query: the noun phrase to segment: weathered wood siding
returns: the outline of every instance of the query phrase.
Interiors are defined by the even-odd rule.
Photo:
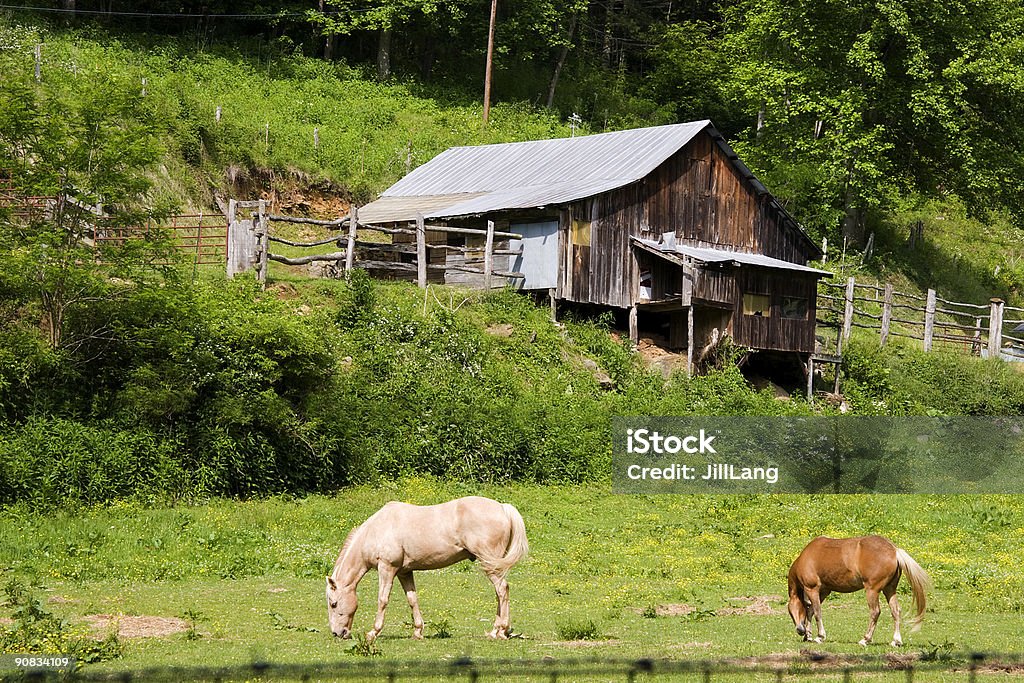
[[[636,296],[638,273],[629,239],[632,235],[655,240],[665,233],[674,232],[678,241],[693,246],[730,249],[761,254],[801,264],[807,263],[813,249],[800,234],[784,223],[783,215],[772,205],[769,195],[758,195],[753,186],[743,178],[716,142],[707,133],[698,136],[643,180],[619,189],[570,204],[560,243],[563,251],[559,296],[572,301],[626,307],[632,305]],[[590,240],[588,246],[573,242],[573,223],[577,221],[590,221]]]
[[[731,329],[734,341],[740,345],[755,349],[789,351],[809,353],[814,351],[816,285],[817,279],[814,275],[769,269],[741,268],[736,269],[735,279],[736,287]],[[770,311],[768,316],[744,315],[743,293],[766,294],[770,300]],[[788,297],[801,298],[806,301],[806,316],[802,319],[782,317],[782,300]]]

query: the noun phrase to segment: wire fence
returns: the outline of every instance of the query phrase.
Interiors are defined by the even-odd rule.
[[[86,667],[77,670],[37,669],[6,672],[0,681],[74,681],[89,682],[274,680],[279,681],[404,681],[447,680],[480,683],[487,681],[545,681],[550,683],[596,681],[701,681],[759,680],[776,682],[818,680],[850,682],[859,680],[911,682],[917,680],[976,681],[979,674],[1024,674],[1024,657],[1020,654],[954,653],[935,648],[923,651],[874,655],[847,655],[805,650],[797,655],[777,655],[717,660],[629,659],[590,659],[480,660],[457,658],[445,661],[393,661],[371,660],[301,664],[280,664],[260,662],[228,667],[169,667],[119,671]]]

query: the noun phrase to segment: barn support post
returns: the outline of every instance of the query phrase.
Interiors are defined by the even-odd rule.
[[[990,305],[989,329],[988,348],[988,354],[989,358],[998,358],[1001,347],[1001,340],[1004,300],[997,298],[990,298]]]
[[[880,346],[885,346],[888,338],[892,314],[893,296],[893,284],[885,284],[883,299],[883,306],[881,319],[880,340]]]
[[[269,241],[268,220],[265,200],[260,199],[258,205],[257,212],[256,229],[258,260],[257,278],[261,285],[265,286],[267,276],[269,252]]]
[[[934,324],[936,304],[936,293],[934,289],[928,288],[927,294],[924,323],[924,338],[923,340],[925,352],[930,352],[932,349],[934,333]]]
[[[636,304],[633,304],[629,310],[629,338],[632,344],[637,345],[639,340],[638,323],[638,313]]]
[[[692,304],[687,307],[687,373],[688,377],[692,377],[694,373],[694,308]]]
[[[843,326],[842,336],[844,340],[848,340],[850,336],[854,311],[854,301],[855,277],[848,277],[845,293],[845,302]]]
[[[425,288],[427,285],[427,268],[428,262],[424,218],[421,213],[417,213],[416,220],[416,242],[417,274],[417,283],[420,288]]]
[[[813,383],[814,363],[813,354],[808,354],[806,365],[807,377],[807,398],[808,402],[813,402]]]
[[[346,250],[345,269],[346,277],[350,274],[354,264],[354,253],[356,237],[358,226],[358,210],[355,204],[350,205],[349,222],[349,229]]]
[[[485,245],[484,260],[484,290],[490,290],[492,286],[493,260],[494,232],[495,228],[494,221],[488,219]]]
[[[557,309],[556,288],[548,288],[548,296],[549,300],[551,321],[553,322],[557,322]]]

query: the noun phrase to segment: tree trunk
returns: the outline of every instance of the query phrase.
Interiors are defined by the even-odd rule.
[[[571,20],[568,37],[560,52],[559,57],[556,63],[552,79],[550,83],[546,105],[547,108],[552,108],[556,90],[561,71],[563,67],[573,40],[577,22],[577,15],[574,14]]]
[[[388,78],[390,74],[391,44],[393,31],[391,25],[381,29],[379,38],[379,42],[377,58],[377,74],[379,80],[384,80]]]
[[[612,49],[612,40],[615,0],[607,0],[607,4],[606,19],[604,28],[602,50],[602,65],[606,68],[610,67],[611,63]]]
[[[853,187],[852,178],[854,161],[851,157],[848,161],[848,177],[844,194],[844,216],[842,226],[842,234],[848,243],[853,246],[863,246],[865,230],[863,209],[860,205],[860,199]]]

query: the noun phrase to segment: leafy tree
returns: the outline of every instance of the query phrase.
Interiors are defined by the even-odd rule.
[[[729,83],[732,97],[756,123],[756,135],[741,146],[749,158],[768,172],[770,184],[797,198],[798,211],[825,233],[841,222],[843,235],[857,242],[863,235],[866,211],[888,205],[896,195],[917,190],[933,195],[954,191],[979,208],[994,200],[1021,205],[1005,183],[1021,171],[1023,139],[1016,122],[1024,105],[1024,51],[1021,37],[1024,26],[1024,9],[1018,4],[995,1],[879,0],[745,0],[725,9],[726,45],[733,70]]]
[[[9,62],[2,67],[10,77],[0,91],[0,158],[17,194],[50,198],[26,220],[0,219],[0,293],[38,315],[50,348],[72,350],[103,343],[112,333],[104,321],[104,310],[113,301],[135,295],[153,281],[170,274],[171,244],[159,229],[140,230],[149,218],[162,212],[145,205],[151,183],[146,174],[160,158],[161,150],[154,124],[160,117],[134,87],[98,73],[74,74],[54,71],[42,84],[33,82],[29,71]]]

